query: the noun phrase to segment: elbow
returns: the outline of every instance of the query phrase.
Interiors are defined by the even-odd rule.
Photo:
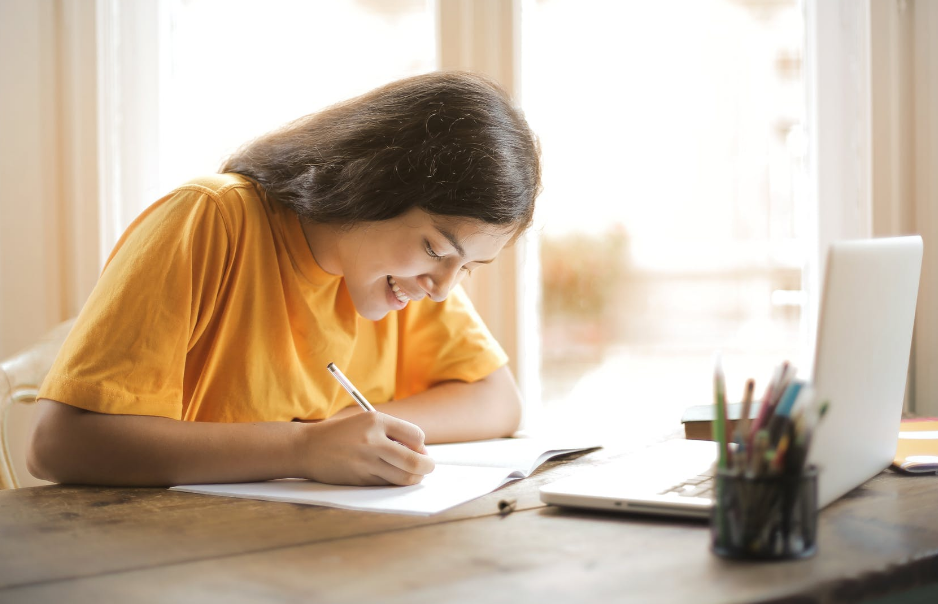
[[[52,482],[56,482],[52,474],[45,463],[43,458],[38,455],[34,447],[31,445],[27,452],[26,461],[26,467],[29,473],[34,477],[38,479]]]
[[[495,411],[499,420],[497,424],[499,427],[497,437],[504,437],[511,436],[520,429],[523,417],[523,403],[519,388],[511,372],[507,367],[503,367],[488,377],[495,389],[491,400],[497,401],[497,407]]]
[[[50,456],[48,439],[44,434],[45,431],[40,421],[35,427],[26,451],[26,467],[29,473],[35,478],[54,482],[53,472],[51,471],[49,462]]]
[[[507,405],[506,416],[506,431],[505,436],[510,436],[517,432],[521,427],[523,415],[523,402],[519,392],[516,391],[516,395],[511,403]]]
[[[63,411],[54,407],[65,407],[59,403],[48,401],[41,401],[37,403],[41,406],[38,419],[34,427],[26,449],[26,468],[32,476],[39,479],[54,482],[64,482],[60,466],[62,458],[57,446],[62,440],[60,432],[63,423],[60,417]]]

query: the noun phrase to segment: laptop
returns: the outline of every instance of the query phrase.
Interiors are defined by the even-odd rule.
[[[812,383],[818,401],[830,400],[829,412],[815,430],[807,461],[819,467],[818,504],[821,509],[890,466],[896,449],[906,384],[923,251],[922,237],[912,236],[835,242],[829,249],[818,324]],[[718,454],[715,442],[676,439],[648,447],[603,466],[595,467],[540,487],[540,499],[547,504],[623,512],[707,518],[712,506],[712,472]]]

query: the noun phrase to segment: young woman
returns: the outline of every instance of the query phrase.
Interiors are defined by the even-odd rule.
[[[220,174],[188,182],[148,208],[123,234],[42,387],[40,419],[33,435],[28,467],[35,476],[59,482],[122,485],[164,485],[299,477],[339,484],[415,484],[434,468],[423,444],[507,436],[518,428],[521,401],[504,352],[481,322],[458,283],[472,271],[489,263],[530,224],[540,183],[538,143],[521,114],[498,86],[468,73],[434,73],[399,81],[299,120],[251,142],[226,161]],[[366,414],[325,369],[333,361],[378,409]]]

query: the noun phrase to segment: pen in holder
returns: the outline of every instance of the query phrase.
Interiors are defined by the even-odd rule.
[[[777,560],[809,557],[816,552],[817,518],[817,469],[810,465],[800,473],[787,473],[754,475],[734,470],[721,469],[717,471],[715,486],[716,496],[710,522],[712,550],[716,554],[726,558],[761,560]]]

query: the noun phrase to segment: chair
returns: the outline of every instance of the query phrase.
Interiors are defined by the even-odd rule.
[[[56,326],[35,344],[0,363],[0,489],[18,488],[24,486],[32,486],[49,483],[32,477],[27,471],[25,462],[29,436],[36,418],[36,400],[40,386],[72,326],[74,318]]]

